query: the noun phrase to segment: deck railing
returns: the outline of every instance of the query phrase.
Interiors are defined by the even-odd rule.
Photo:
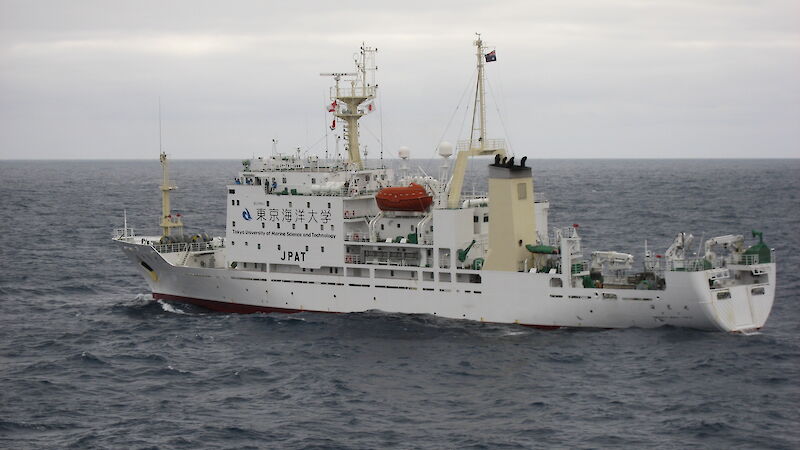
[[[157,252],[162,253],[182,252],[189,251],[198,251],[213,250],[220,247],[212,246],[211,242],[195,242],[191,243],[182,243],[160,244],[154,244],[153,247]]]

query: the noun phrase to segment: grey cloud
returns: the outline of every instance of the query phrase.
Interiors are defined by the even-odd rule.
[[[412,148],[416,157],[430,156],[439,139],[458,140],[464,110],[458,110],[447,134],[444,129],[474,69],[473,33],[478,30],[498,50],[499,60],[487,67],[492,96],[501,107],[502,122],[493,103],[490,107],[490,132],[497,137],[506,133],[517,153],[542,157],[798,157],[800,122],[800,32],[796,22],[800,9],[796,2],[556,1],[532,2],[408,2],[366,6],[360,2],[25,2],[4,1],[0,3],[0,158],[153,158],[158,149],[157,102],[162,97],[165,147],[177,158],[241,157],[268,150],[272,138],[278,138],[285,149],[310,145],[324,134],[328,119],[323,110],[328,81],[318,73],[351,69],[351,56],[363,40],[379,48],[380,113],[365,119],[364,143],[377,150],[381,116],[387,155],[403,144]]]

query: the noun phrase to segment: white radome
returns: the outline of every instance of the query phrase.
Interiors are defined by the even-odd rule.
[[[438,151],[439,155],[445,158],[452,156],[453,152],[453,144],[450,144],[452,143],[446,141],[442,141],[439,145],[438,147]]]
[[[399,148],[398,152],[398,156],[402,159],[404,160],[409,159],[410,155],[410,150],[407,146],[403,146]]]

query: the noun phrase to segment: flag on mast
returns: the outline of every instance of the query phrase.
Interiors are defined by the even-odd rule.
[[[485,60],[488,64],[488,62],[493,62],[497,60],[496,54],[495,50],[492,50],[492,51],[486,54],[485,55]]]

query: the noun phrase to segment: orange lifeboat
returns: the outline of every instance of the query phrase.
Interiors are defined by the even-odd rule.
[[[432,203],[432,196],[428,194],[424,187],[415,183],[411,183],[408,187],[389,187],[381,189],[375,197],[379,208],[383,211],[424,211],[428,209]]]

